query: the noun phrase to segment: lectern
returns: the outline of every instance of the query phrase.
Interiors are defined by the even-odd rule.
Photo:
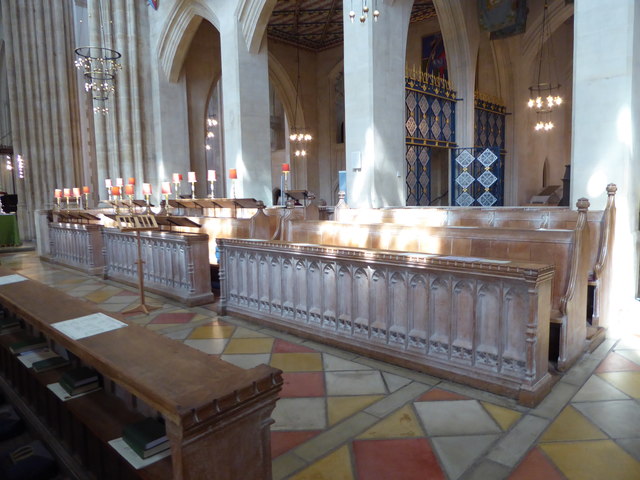
[[[140,304],[125,310],[121,313],[126,313],[141,312],[147,314],[151,311],[160,308],[153,306],[149,306],[145,304],[143,263],[141,248],[141,241],[140,232],[145,231],[158,230],[159,228],[154,215],[144,214],[134,214],[130,215],[116,215],[115,219],[118,229],[123,232],[136,232],[137,250],[138,282],[139,290]]]

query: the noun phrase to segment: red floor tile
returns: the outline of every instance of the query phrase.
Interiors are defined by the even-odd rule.
[[[451,392],[436,388],[433,388],[419,397],[416,401],[434,401],[457,400],[469,400],[468,397]]]
[[[526,455],[524,459],[513,472],[508,480],[565,480],[565,478],[556,468],[545,455],[541,452],[539,448],[534,448]]]
[[[272,353],[317,353],[317,351],[313,349],[297,344],[291,343],[280,339],[276,339],[273,348]]]
[[[157,315],[149,324],[172,324],[187,323],[196,315],[193,313],[165,313]]]
[[[137,296],[140,294],[138,293],[125,290],[124,290],[114,295],[117,296]]]
[[[434,480],[446,478],[427,439],[423,438],[415,439],[371,440],[353,441],[353,448],[356,466],[357,480]]]
[[[324,372],[294,372],[283,374],[284,385],[280,395],[282,398],[289,397],[320,397],[325,396]]]
[[[271,458],[274,459],[310,439],[316,435],[322,432],[322,430],[313,430],[309,431],[271,431]]]
[[[640,365],[637,364],[618,354],[614,352],[610,352],[600,364],[594,373],[599,373],[621,371],[640,371]]]

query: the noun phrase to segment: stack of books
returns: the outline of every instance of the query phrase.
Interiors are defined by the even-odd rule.
[[[5,315],[0,315],[0,335],[17,331],[21,329],[20,321],[14,317],[9,317]]]
[[[123,441],[138,455],[144,459],[166,450],[170,447],[165,427],[161,422],[151,417],[148,417],[140,421],[125,426],[123,430]]]
[[[69,365],[69,361],[60,355],[56,355],[49,358],[33,362],[32,367],[36,373],[40,373],[57,368]]]
[[[94,390],[100,388],[100,375],[94,370],[88,367],[81,367],[71,370],[69,370],[62,375],[59,381],[60,386],[71,396],[76,395]]]
[[[12,343],[9,347],[10,351],[15,354],[19,354],[47,347],[47,342],[45,338],[41,337],[36,337],[30,336],[25,334],[22,339],[16,342]]]

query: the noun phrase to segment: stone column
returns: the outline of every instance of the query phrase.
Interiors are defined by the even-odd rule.
[[[624,311],[640,314],[640,303],[634,300],[638,293],[639,259],[640,244],[638,228],[640,201],[640,177],[638,155],[640,151],[640,32],[640,4],[634,0],[621,0],[607,3],[607,9],[597,0],[576,0],[574,19],[574,57],[573,124],[571,182],[571,206],[581,197],[589,198],[593,210],[603,209],[607,200],[606,187],[607,183],[615,183],[618,188],[616,198],[617,213],[613,265],[613,287],[616,297],[611,299],[611,305]],[[616,318],[614,310],[610,318]]]
[[[226,183],[226,195],[231,196],[231,184],[228,178],[228,169],[233,168],[237,169],[238,177],[236,188],[236,197],[252,197],[269,204],[271,203],[270,132],[267,41],[265,37],[258,53],[250,53],[236,19],[221,22],[221,50],[224,148],[227,172],[223,172]]]
[[[362,10],[357,8],[355,22],[351,22],[349,16],[350,2],[343,2],[344,35],[345,113],[347,184],[347,203],[353,207],[376,207],[404,205],[406,200],[404,138],[404,84],[406,41],[412,1],[408,0],[385,1],[379,0],[378,7],[381,13],[378,21],[374,22],[371,9],[367,20],[362,24],[359,19]],[[353,7],[360,6],[361,2],[355,2]]]

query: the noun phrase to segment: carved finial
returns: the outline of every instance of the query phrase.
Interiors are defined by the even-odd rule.
[[[613,196],[615,195],[617,191],[617,187],[616,184],[612,183],[611,183],[607,185],[606,189],[609,196]]]
[[[288,198],[286,202],[286,208],[291,209],[292,209],[295,207],[295,203],[294,199],[290,198]]]
[[[265,205],[263,201],[258,200],[256,204],[256,206],[259,210],[263,210],[265,207]]]
[[[579,198],[576,204],[578,211],[585,211],[589,209],[590,203],[588,199],[586,198]]]
[[[344,201],[346,196],[346,193],[343,191],[339,191],[338,194],[338,199],[342,201]]]

